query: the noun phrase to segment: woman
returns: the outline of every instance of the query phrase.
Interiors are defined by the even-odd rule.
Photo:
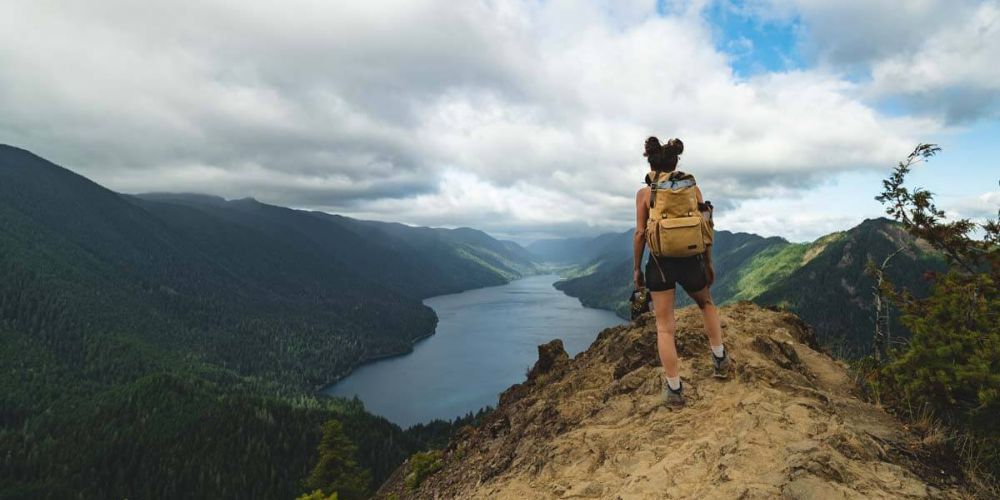
[[[656,321],[658,353],[665,373],[666,382],[663,392],[664,402],[673,405],[684,405],[683,388],[679,373],[679,363],[674,339],[675,329],[674,304],[676,284],[680,284],[701,310],[712,353],[715,375],[719,377],[727,377],[731,362],[723,346],[721,326],[718,310],[712,300],[709,288],[714,281],[715,275],[711,259],[711,246],[707,246],[705,253],[689,257],[656,257],[651,254],[646,264],[645,281],[640,262],[646,246],[646,230],[650,209],[651,188],[647,185],[661,172],[670,173],[669,180],[688,176],[676,170],[679,158],[683,151],[683,142],[678,139],[671,139],[663,146],[656,137],[650,137],[645,143],[645,154],[652,171],[646,178],[647,186],[640,189],[636,195],[636,227],[633,244],[634,280],[637,289],[646,286],[651,294]],[[694,188],[699,206],[704,208],[705,204],[701,191],[695,184]]]

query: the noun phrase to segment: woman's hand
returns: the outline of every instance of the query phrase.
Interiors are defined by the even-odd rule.
[[[642,271],[639,269],[634,269],[633,275],[634,283],[634,288],[637,290],[643,288],[644,284],[644,279]]]

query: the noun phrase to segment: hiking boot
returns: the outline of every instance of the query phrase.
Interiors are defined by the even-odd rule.
[[[684,386],[682,381],[680,385],[676,391],[670,388],[669,383],[664,383],[664,388],[662,394],[662,396],[664,403],[670,406],[681,406],[685,404],[685,400],[682,393]]]
[[[719,378],[728,378],[732,363],[727,351],[724,351],[723,357],[717,357],[712,353],[713,364],[714,368],[714,377]]]

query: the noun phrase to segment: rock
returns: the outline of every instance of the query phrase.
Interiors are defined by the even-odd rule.
[[[564,348],[562,341],[558,338],[545,344],[538,346],[538,359],[533,367],[529,372],[528,379],[531,380],[542,374],[548,373],[555,367],[569,361],[569,357]]]
[[[835,484],[830,483],[817,477],[808,475],[795,479],[784,486],[781,497],[784,499],[805,500],[823,499],[827,500],[857,498],[850,491]]]

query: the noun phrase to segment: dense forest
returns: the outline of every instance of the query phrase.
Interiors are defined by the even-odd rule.
[[[476,417],[404,430],[364,411],[360,403],[315,396],[317,390],[368,359],[408,350],[414,341],[432,333],[437,317],[420,302],[425,297],[500,283],[536,271],[525,249],[470,229],[444,230],[364,221],[273,206],[248,199],[229,201],[208,196],[160,194],[132,196],[118,194],[21,149],[0,145],[0,378],[0,498],[126,497],[287,498],[305,492],[304,479],[316,464],[323,424],[335,418],[356,449],[357,461],[376,483],[407,455],[440,444],[456,426]]]
[[[874,280],[866,271],[869,261],[881,261],[898,250],[885,274],[899,286],[919,295],[928,294],[929,284],[922,278],[925,271],[943,271],[947,267],[942,256],[928,245],[909,234],[897,223],[884,218],[867,220],[849,230],[826,235],[810,243],[792,243],[777,237],[766,238],[752,234],[717,230],[712,251],[717,280],[712,289],[714,299],[720,303],[750,300],[760,304],[784,307],[794,312],[816,329],[819,340],[840,355],[855,357],[870,353],[874,321],[872,302]],[[589,245],[603,250],[595,257],[579,263],[556,287],[581,301],[585,306],[609,309],[627,318],[627,300],[631,291],[631,231],[617,235],[618,243],[609,245],[606,236],[595,238]],[[908,335],[908,331],[898,323],[899,313],[893,310],[892,321],[901,336]],[[690,299],[683,293],[677,295],[677,305],[691,304]]]

